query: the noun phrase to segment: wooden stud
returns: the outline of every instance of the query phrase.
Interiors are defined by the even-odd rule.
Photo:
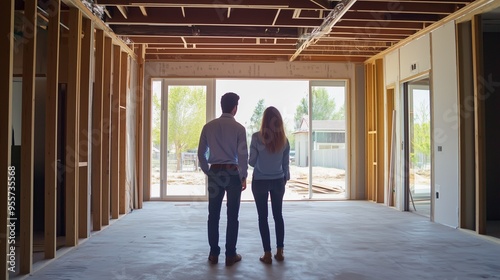
[[[120,161],[120,106],[121,66],[121,48],[117,45],[113,45],[113,84],[111,110],[111,153],[112,157],[111,164],[111,214],[113,219],[117,219],[119,216],[119,197],[120,175],[119,171]]]
[[[395,137],[395,132],[393,135],[393,122],[395,118],[393,118],[394,104],[394,87],[386,90],[386,119],[385,119],[387,126],[386,134],[387,144],[388,162],[387,166],[389,167],[386,172],[388,180],[388,185],[386,199],[387,197],[386,204],[389,206],[394,206],[393,188],[394,186],[394,172],[393,174],[395,164],[394,159],[395,161],[394,151],[396,151],[393,146],[393,137]]]
[[[137,176],[138,208],[141,209],[143,202],[143,192],[144,194],[143,185],[143,130],[143,110],[144,102],[143,104],[144,96],[144,68],[145,46],[140,43],[137,54],[138,60],[138,74],[137,79],[138,81],[136,103],[137,105],[136,109],[137,111],[136,115],[137,117],[136,140],[136,158]]]
[[[144,83],[145,88],[143,109],[145,109],[143,116],[144,125],[143,134],[146,143],[143,143],[144,149],[143,159],[144,163],[144,192],[143,201],[150,201],[151,197],[151,152],[152,146],[151,141],[151,113],[152,107],[151,98],[152,94],[151,87],[151,78],[149,78],[145,84]]]
[[[78,244],[78,212],[79,154],[79,110],[80,88],[80,71],[82,20],[82,15],[79,9],[75,8],[70,8],[69,15],[68,60],[73,63],[68,64],[68,80],[66,102],[66,128],[65,171],[65,203],[66,207],[65,216],[66,220],[65,224],[66,228],[66,246],[74,246]]]
[[[79,186],[79,209],[78,214],[79,228],[79,238],[85,238],[89,237],[90,231],[90,204],[89,172],[88,159],[91,136],[89,135],[91,130],[89,126],[91,118],[89,107],[91,92],[93,82],[91,78],[91,67],[94,56],[94,23],[89,19],[83,17],[83,28],[84,36],[82,40],[82,48],[80,91],[80,143],[79,147],[80,155]]]
[[[16,171],[11,169],[10,165],[11,161],[12,121],[11,113],[12,111],[12,89],[14,41],[14,0],[7,0],[2,3],[2,8],[0,11],[0,35],[3,39],[0,42],[0,49],[3,49],[0,53],[0,80],[0,97],[2,101],[0,104],[0,148],[3,152],[0,155],[0,181],[6,183],[5,187],[0,187],[0,203],[6,206],[0,211],[0,220],[4,225],[8,225],[10,221],[7,209],[9,192],[15,191],[15,180],[12,180]],[[10,228],[3,225],[0,229],[0,263],[3,263],[2,267],[3,271],[0,278],[8,279],[9,275],[9,269],[16,271],[8,262],[10,258],[10,249],[8,245],[8,239],[10,236]],[[8,188],[13,186],[14,189]]]
[[[104,80],[103,103],[103,123],[102,156],[102,225],[109,225],[110,213],[110,163],[111,159],[110,146],[110,137],[111,107],[111,87],[112,53],[112,40],[109,36],[105,38],[104,53],[105,51],[104,60]]]
[[[60,0],[54,0],[52,13],[49,14],[48,32],[47,75],[46,108],[45,147],[45,215],[45,235],[44,239],[45,245],[45,258],[50,259],[55,257],[57,244],[56,239],[56,222],[58,176],[57,141],[58,94],[59,51],[60,37]]]
[[[474,114],[475,122],[474,126],[475,132],[475,161],[476,215],[476,232],[479,234],[486,234],[486,172],[485,135],[484,98],[485,94],[484,90],[484,86],[482,82],[484,65],[483,60],[483,54],[482,47],[483,43],[482,34],[482,19],[480,15],[475,15],[472,21],[472,46],[473,66],[474,88]]]
[[[24,5],[23,38],[24,42],[23,49],[22,115],[21,150],[21,165],[22,175],[20,181],[21,206],[23,206],[20,210],[20,248],[21,252],[20,257],[20,274],[28,274],[32,271],[33,255],[33,189],[34,167],[34,139],[35,89],[36,55],[36,49],[37,29],[36,25],[37,19],[37,1],[33,0],[27,0]]]
[[[102,193],[101,189],[102,179],[102,110],[103,93],[104,57],[104,42],[105,38],[104,33],[101,29],[96,30],[95,51],[96,55],[95,64],[95,77],[93,97],[92,139],[92,164],[91,168],[92,184],[92,194],[91,198],[92,204],[92,216],[93,230],[96,231],[101,230],[102,224]]]
[[[384,112],[384,94],[385,90],[384,83],[384,78],[383,59],[377,59],[375,62],[376,71],[375,75],[376,79],[375,83],[376,85],[375,92],[376,104],[374,120],[376,122],[377,140],[376,150],[377,156],[376,155],[377,169],[376,192],[376,202],[380,203],[384,203],[385,193],[385,175],[384,177],[385,169],[385,151],[384,147],[386,142],[385,138],[384,125],[384,121],[385,117]]]
[[[119,214],[125,214],[127,206],[126,197],[126,131],[126,109],[127,103],[128,75],[128,54],[125,52],[121,52],[121,65],[120,106],[120,166],[119,203]]]

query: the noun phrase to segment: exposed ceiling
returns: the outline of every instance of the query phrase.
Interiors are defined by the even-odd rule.
[[[223,61],[344,61],[361,62],[466,6],[475,0],[410,0],[394,1],[372,0],[345,0],[339,1],[317,0],[124,0],[82,0],[101,7],[103,19],[115,33],[130,43],[146,45],[146,60]]]

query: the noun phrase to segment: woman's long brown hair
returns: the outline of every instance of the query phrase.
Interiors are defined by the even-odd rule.
[[[266,148],[269,152],[274,153],[278,152],[285,146],[286,142],[286,138],[283,121],[280,113],[275,107],[271,106],[264,111],[263,116],[260,132],[260,136]]]

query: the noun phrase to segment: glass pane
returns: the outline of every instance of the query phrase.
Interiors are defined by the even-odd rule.
[[[428,80],[422,80],[424,81],[414,82],[409,85],[409,117],[410,163],[409,171],[410,177],[410,201],[412,204],[409,209],[418,212],[423,215],[430,216],[431,178],[430,139],[430,94]]]
[[[207,90],[206,86],[196,86],[192,85],[186,86],[168,86],[168,88],[167,139],[167,169],[167,173],[166,196],[206,196],[205,175],[198,166],[197,150],[199,139],[203,126],[206,122],[206,99]]]
[[[151,143],[152,141],[151,150],[151,198],[160,198],[161,171],[161,163],[160,165],[161,152],[161,99],[162,93],[161,95],[162,81],[153,81],[152,86],[152,95],[151,128]]]
[[[312,173],[312,196],[315,198],[345,198],[345,188],[347,159],[346,156],[346,131],[345,108],[345,86],[311,86],[312,114],[312,153],[311,157]],[[307,140],[304,138],[304,146]]]
[[[220,106],[220,99],[223,94],[230,91],[237,93],[240,97],[238,109],[235,119],[240,123],[246,127],[248,145],[250,145],[250,138],[253,133],[259,131],[263,112],[267,107],[272,106],[276,107],[280,112],[286,127],[287,137],[290,143],[291,148],[290,155],[290,167],[291,179],[287,184],[284,199],[287,200],[308,199],[308,185],[307,146],[302,143],[296,143],[297,135],[301,133],[301,126],[303,117],[308,114],[307,103],[309,83],[307,80],[216,80],[216,117],[220,116],[222,112]],[[251,181],[253,169],[249,166],[247,186],[247,190],[242,193],[242,200],[253,200],[253,196],[251,190]]]

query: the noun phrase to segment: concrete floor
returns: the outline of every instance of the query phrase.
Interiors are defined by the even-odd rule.
[[[258,259],[262,252],[255,207],[252,201],[241,204],[238,249],[244,260],[231,267],[224,267],[222,254],[218,265],[209,265],[207,261],[208,249],[206,232],[207,202],[146,202],[143,210],[137,210],[123,217],[75,248],[47,264],[36,262],[35,267],[44,266],[33,273],[28,279],[104,279],[130,280],[163,279],[325,279],[348,280],[375,279],[465,279],[500,279],[500,243],[498,239],[490,239],[430,222],[428,218],[407,212],[401,212],[375,203],[360,201],[310,202],[284,202],[284,214],[286,230],[285,243],[285,262],[268,265],[261,263]],[[225,233],[225,219],[224,214],[221,223],[221,233]],[[224,234],[221,234],[221,248],[224,243]]]

